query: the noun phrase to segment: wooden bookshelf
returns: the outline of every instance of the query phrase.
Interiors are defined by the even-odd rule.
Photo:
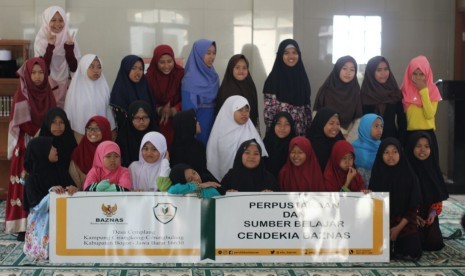
[[[6,116],[0,116],[0,199],[6,199],[8,186],[10,166],[10,162],[7,158],[8,130],[9,118],[6,114]],[[29,58],[29,52],[30,40],[4,40],[0,39],[0,49],[10,50],[12,54],[12,59],[16,60],[16,64],[18,68]],[[6,96],[13,97],[18,86],[19,80],[18,78],[0,78],[0,96]]]

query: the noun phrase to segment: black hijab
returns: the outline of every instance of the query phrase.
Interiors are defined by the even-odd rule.
[[[390,192],[390,216],[403,216],[411,210],[419,206],[421,196],[417,178],[408,161],[402,149],[401,143],[395,138],[389,137],[382,141],[377,152],[371,174],[369,185],[369,189],[375,192]],[[393,166],[387,166],[383,160],[383,153],[390,144],[396,147],[399,153],[399,162]]]
[[[134,161],[139,160],[139,156],[140,144],[145,134],[151,131],[157,131],[157,130],[153,108],[147,102],[142,100],[138,100],[130,104],[128,112],[128,117],[125,121],[122,127],[118,129],[118,132],[116,142],[120,147],[121,151],[122,166],[127,167]],[[133,124],[133,118],[138,112],[140,108],[147,114],[150,119],[150,123],[146,129],[142,131],[136,129]]]
[[[173,120],[174,137],[170,153],[170,164],[173,166],[179,163],[185,163],[193,167],[198,172],[202,174],[207,172],[206,159],[206,149],[204,144],[196,139],[195,140],[197,120],[195,111],[191,109],[189,110],[183,111],[176,114]]]
[[[277,100],[281,102],[288,103],[292,105],[299,106],[309,105],[311,93],[310,83],[303,63],[300,49],[298,43],[292,39],[285,39],[280,43],[273,67],[265,82],[264,86],[263,93],[276,95]],[[283,56],[287,46],[290,45],[294,46],[299,55],[299,59],[296,65],[292,67],[286,65],[283,60]]]
[[[438,154],[435,149],[431,144],[431,137],[427,132],[419,131],[410,135],[406,148],[407,156],[414,171],[419,179],[419,183],[422,195],[422,204],[429,206],[434,203],[440,202],[448,198],[448,193],[437,159]],[[422,161],[414,156],[413,151],[420,138],[425,138],[429,141],[431,153],[428,158]]]
[[[60,186],[65,187],[71,185],[75,185],[69,174],[67,169],[65,170],[59,167],[58,162],[53,163],[49,161],[49,154],[52,147],[54,138],[50,137],[36,137],[29,142],[26,151],[24,163],[24,167],[29,175],[26,181],[24,196],[24,208],[27,212],[31,208],[35,207],[48,193],[49,189],[54,186]]]
[[[152,108],[155,107],[155,101],[150,90],[146,76],[142,74],[140,81],[136,83],[130,80],[129,75],[134,64],[139,60],[142,64],[142,71],[144,71],[145,65],[143,60],[141,57],[134,55],[128,55],[122,59],[121,64],[114,83],[110,96],[110,105],[129,113],[129,107],[134,101],[141,100],[146,101]]]
[[[56,107],[49,110],[45,116],[39,135],[40,136],[52,137],[54,140],[54,145],[57,149],[59,158],[58,162],[57,162],[59,166],[67,171],[69,170],[69,167],[73,150],[77,147],[77,143],[72,130],[70,124],[69,120],[65,111],[58,107]],[[56,117],[59,117],[63,120],[65,127],[63,134],[59,136],[52,135],[51,128],[53,122]]]
[[[357,63],[353,57],[349,56],[343,56],[337,60],[332,71],[319,90],[315,100],[314,109],[318,111],[323,107],[329,107],[339,112],[341,125],[343,128],[347,128],[353,120],[362,117],[362,108],[360,94],[360,87],[357,78]],[[355,75],[352,81],[345,83],[340,79],[340,71],[347,62],[352,62],[355,67]]]
[[[291,115],[287,112],[278,112],[274,117],[263,141],[265,146],[268,153],[268,156],[265,160],[266,169],[274,175],[277,180],[280,171],[288,159],[289,143],[296,135],[295,133],[294,122]],[[279,138],[276,134],[275,127],[280,118],[285,117],[289,123],[291,127],[291,131],[287,137],[283,138]]]
[[[361,96],[361,100],[363,105],[371,105],[375,106],[374,113],[384,117],[384,113],[386,109],[386,104],[393,104],[399,102],[402,98],[402,93],[392,72],[390,66],[388,62],[384,57],[380,56],[375,56],[369,60],[366,67],[364,79],[360,90]],[[377,81],[375,77],[376,70],[381,62],[385,62],[389,70],[389,76],[385,83],[382,84]]]
[[[248,71],[249,69],[249,62],[243,54],[237,54],[232,56],[228,63],[223,80],[219,89],[218,95],[216,101],[216,113],[218,113],[226,99],[231,96],[235,95],[239,95],[244,97],[248,100],[250,108],[250,119],[256,127],[258,123],[258,107],[257,90],[251,75],[251,72],[249,71],[247,76],[244,80],[240,81],[235,78],[233,74],[233,70],[236,65],[240,60],[244,60],[247,66]]]
[[[345,140],[341,132],[340,132],[333,138],[328,137],[324,132],[324,128],[330,118],[336,115],[340,118],[338,113],[332,109],[327,107],[324,107],[319,110],[314,118],[311,126],[307,132],[307,137],[311,142],[315,153],[319,162],[320,167],[323,173],[327,163],[331,154],[332,148],[335,143],[340,140]]]
[[[243,192],[259,192],[268,189],[274,191],[279,191],[279,185],[275,177],[265,169],[263,158],[261,158],[259,165],[255,168],[249,169],[244,166],[242,160],[242,156],[251,144],[255,144],[258,148],[261,157],[262,155],[262,150],[255,138],[244,142],[240,145],[235,157],[233,166],[224,177],[221,182],[221,193],[223,194],[230,189],[234,189]]]
[[[191,169],[195,170],[196,169],[187,164],[183,163],[179,163],[172,167],[172,168],[170,172],[169,177],[173,185],[178,184],[186,184],[187,182],[186,178],[185,177],[185,172],[187,169]],[[201,178],[202,183],[210,181],[217,182],[217,181],[212,175],[208,173],[204,173],[204,174],[199,173]]]

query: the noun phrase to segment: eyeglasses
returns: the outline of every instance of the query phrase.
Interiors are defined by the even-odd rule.
[[[144,116],[140,117],[136,116],[135,118],[134,116],[132,120],[134,121],[138,121],[141,122],[149,120],[149,117],[148,116]]]
[[[89,132],[100,132],[100,128],[98,127],[86,127],[86,131]]]

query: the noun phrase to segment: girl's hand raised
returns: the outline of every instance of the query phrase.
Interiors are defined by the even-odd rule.
[[[70,45],[74,45],[74,41],[75,33],[74,31],[70,36],[69,31],[67,34],[67,39],[65,43],[65,44]]]

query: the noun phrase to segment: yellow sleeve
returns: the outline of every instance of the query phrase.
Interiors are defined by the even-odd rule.
[[[423,107],[423,114],[426,120],[429,120],[434,119],[436,113],[437,107],[437,102],[433,103],[430,98],[429,95],[429,91],[427,87],[419,91]]]

